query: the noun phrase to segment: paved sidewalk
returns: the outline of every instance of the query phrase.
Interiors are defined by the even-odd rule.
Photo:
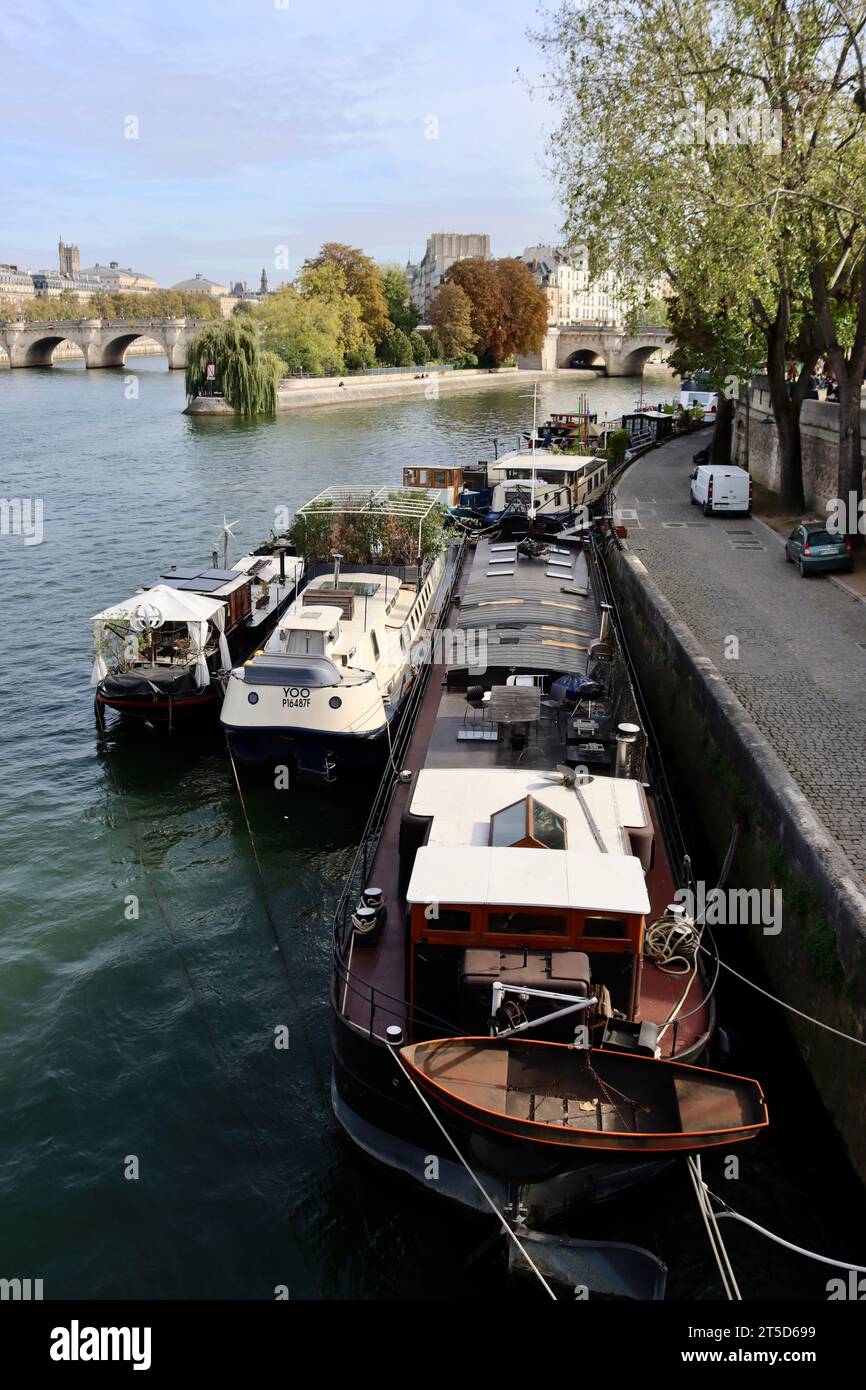
[[[825,576],[801,579],[796,569],[786,563],[779,537],[754,517],[706,517],[690,503],[688,478],[693,453],[707,441],[703,432],[648,453],[630,468],[617,487],[616,505],[629,532],[629,543],[773,746],[861,877],[866,873],[866,603]]]

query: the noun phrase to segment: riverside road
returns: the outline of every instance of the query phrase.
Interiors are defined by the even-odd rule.
[[[627,471],[617,489],[616,507],[629,531],[629,544],[809,798],[817,814],[862,877],[866,872],[866,702],[857,672],[866,679],[866,605],[822,575],[801,579],[795,567],[785,563],[782,541],[755,517],[705,517],[689,500],[689,479],[693,453],[709,440],[703,431],[646,454]]]

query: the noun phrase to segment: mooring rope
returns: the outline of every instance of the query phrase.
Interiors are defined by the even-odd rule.
[[[793,1013],[799,1017],[832,1034],[862,1047],[866,1047],[866,1041],[844,1032],[814,1017],[809,1015],[771,993],[737,971],[717,955],[716,958],[721,966],[739,980],[781,1007]],[[703,944],[700,948],[705,954],[711,954]]]
[[[742,1301],[742,1296],[722,1237],[717,1224],[716,1214],[709,1201],[708,1190],[703,1180],[700,1165],[700,1156],[696,1159],[690,1156],[687,1160],[687,1167],[710,1244],[728,1301]]]
[[[558,1301],[556,1295],[520,1240],[480,1181],[407,1069],[395,1045],[388,1042],[388,1046],[393,1055],[397,1065],[440,1130],[451,1148],[496,1217],[508,1238],[514,1243],[552,1301]]]

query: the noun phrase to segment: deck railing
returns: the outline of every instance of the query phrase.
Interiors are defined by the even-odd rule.
[[[389,762],[378,788],[357,850],[344,882],[334,915],[334,943],[335,1007],[342,1013],[347,986],[358,995],[362,989],[369,991],[370,1013],[369,1027],[372,1032],[377,997],[404,1004],[402,1000],[354,980],[345,958],[351,935],[351,914],[363,888],[367,885],[369,873],[399,780],[398,773],[411,741],[418,715],[431,678],[432,662],[427,662],[420,670],[409,696],[390,750]],[[447,621],[455,588],[459,578],[466,542],[462,540],[451,548],[428,629],[432,633],[441,629]]]

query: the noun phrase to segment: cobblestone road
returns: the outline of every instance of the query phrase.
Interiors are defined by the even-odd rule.
[[[709,433],[702,431],[685,440],[675,441],[639,459],[618,485],[616,504],[629,530],[629,544],[769,740],[861,877],[866,871],[866,605],[835,586],[825,575],[801,578],[794,566],[785,563],[782,542],[755,518],[705,516],[690,503],[688,476],[693,452],[708,443]]]

